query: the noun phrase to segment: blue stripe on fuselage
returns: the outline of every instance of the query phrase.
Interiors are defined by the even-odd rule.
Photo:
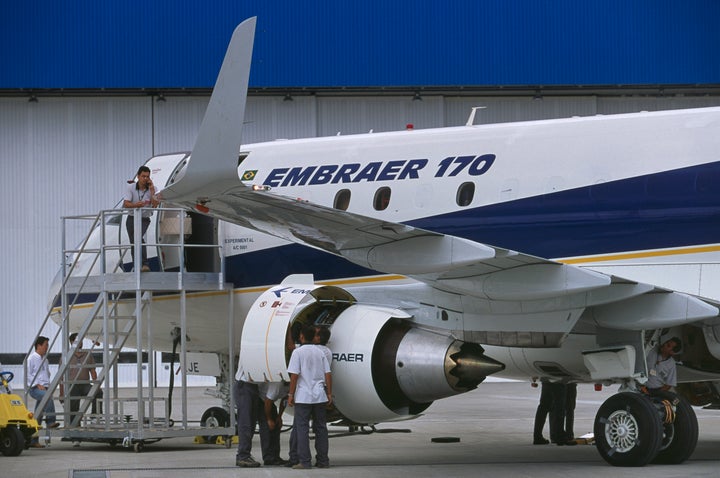
[[[455,212],[439,216],[411,221],[410,225],[547,258],[580,256],[605,253],[715,243],[720,241],[720,162],[610,182]]]
[[[610,182],[476,208],[470,208],[438,216],[409,221],[410,225],[546,258],[581,256],[617,252],[706,244],[720,242],[720,162]],[[341,258],[299,245],[288,245],[277,248],[227,258],[227,278],[238,287],[275,284],[291,273],[313,273],[318,280],[379,274],[355,265]]]
[[[235,287],[249,287],[270,285],[279,283],[287,276],[293,274],[313,274],[315,279],[319,281],[347,277],[360,277],[381,274],[354,264],[340,257],[311,248],[295,244],[291,244],[266,250],[226,257],[226,281],[233,283]]]

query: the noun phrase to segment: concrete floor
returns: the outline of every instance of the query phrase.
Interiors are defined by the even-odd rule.
[[[617,468],[606,465],[593,446],[560,447],[555,445],[535,446],[531,444],[533,419],[540,391],[524,383],[493,382],[482,384],[475,392],[435,402],[423,417],[410,421],[379,425],[377,434],[332,437],[330,441],[331,469],[296,470],[268,467],[243,470],[234,466],[235,450],[218,445],[195,444],[192,437],[171,438],[147,446],[141,454],[120,446],[113,448],[101,443],[84,443],[78,448],[54,438],[48,448],[25,450],[19,457],[0,457],[0,476],[4,477],[139,478],[151,477],[196,478],[223,476],[240,477],[312,476],[341,477],[370,476],[449,477],[492,476],[515,477],[554,477],[558,475],[604,477],[720,477],[720,412],[695,408],[700,426],[700,440],[694,455],[683,465],[649,465],[643,468]],[[575,432],[577,436],[591,432],[595,414],[602,402],[614,393],[614,389],[595,392],[591,386],[581,385],[578,389]],[[202,389],[189,389],[188,416],[197,420],[205,409],[218,403],[202,395]],[[459,437],[458,443],[432,443],[432,437]],[[253,448],[255,457],[260,458],[259,442],[256,436]],[[177,396],[172,409],[181,410]],[[331,428],[331,432],[342,434],[343,428]],[[282,445],[287,446],[287,434],[283,434]]]

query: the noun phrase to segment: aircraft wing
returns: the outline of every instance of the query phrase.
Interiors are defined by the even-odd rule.
[[[535,310],[547,310],[548,302],[552,302],[552,308],[565,310],[592,307],[592,321],[601,326],[635,330],[673,326],[718,316],[718,307],[689,295],[514,251],[396,223],[368,217],[315,204],[299,199],[285,197],[237,183],[209,197],[205,204],[209,214],[227,221],[343,257],[356,264],[381,272],[406,275],[440,290],[474,298],[484,302],[488,310],[507,310],[508,303],[528,314]],[[183,206],[194,207],[190,201]]]

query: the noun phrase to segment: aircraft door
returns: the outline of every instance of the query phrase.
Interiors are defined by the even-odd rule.
[[[218,272],[220,268],[220,258],[218,249],[214,247],[196,247],[200,246],[212,246],[217,244],[217,221],[211,217],[192,212],[185,213],[178,211],[161,211],[159,215],[157,230],[158,243],[170,245],[160,248],[161,265],[164,271],[178,271],[180,266],[180,248],[175,246],[180,243],[182,234],[185,246],[184,251],[184,266],[186,272]]]
[[[217,248],[209,247],[186,247],[185,252],[185,263],[187,272],[219,272],[220,267],[219,258],[219,252]],[[196,213],[189,213],[192,229],[190,236],[186,238],[185,245],[205,245],[209,246],[217,244],[217,221],[211,217]]]

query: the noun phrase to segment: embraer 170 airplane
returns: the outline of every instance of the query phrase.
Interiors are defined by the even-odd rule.
[[[621,391],[601,405],[594,426],[597,448],[607,463],[624,466],[683,462],[693,453],[698,437],[698,422],[688,402],[697,405],[720,401],[715,384],[720,378],[720,242],[720,108],[683,110],[484,125],[443,128],[280,141],[243,145],[241,138],[256,19],[246,20],[234,33],[192,153],[157,156],[147,162],[165,205],[180,206],[192,212],[193,235],[204,231],[223,245],[226,279],[234,285],[235,322],[242,327],[240,358],[254,381],[288,380],[285,340],[289,326],[311,323],[328,325],[332,330],[334,415],[350,423],[369,424],[418,416],[435,400],[473,390],[488,376],[621,385]],[[211,312],[226,306],[226,297],[205,293],[188,296],[188,351],[229,353],[223,314]],[[682,338],[679,396],[667,394],[665,403],[638,391],[647,378],[646,352],[670,335]],[[153,330],[171,330],[176,319],[166,297],[153,303]],[[156,268],[173,268],[172,255],[157,256]],[[164,240],[154,220],[149,242]],[[155,347],[170,349],[170,339],[157,339]],[[128,241],[118,222],[118,239]]]

